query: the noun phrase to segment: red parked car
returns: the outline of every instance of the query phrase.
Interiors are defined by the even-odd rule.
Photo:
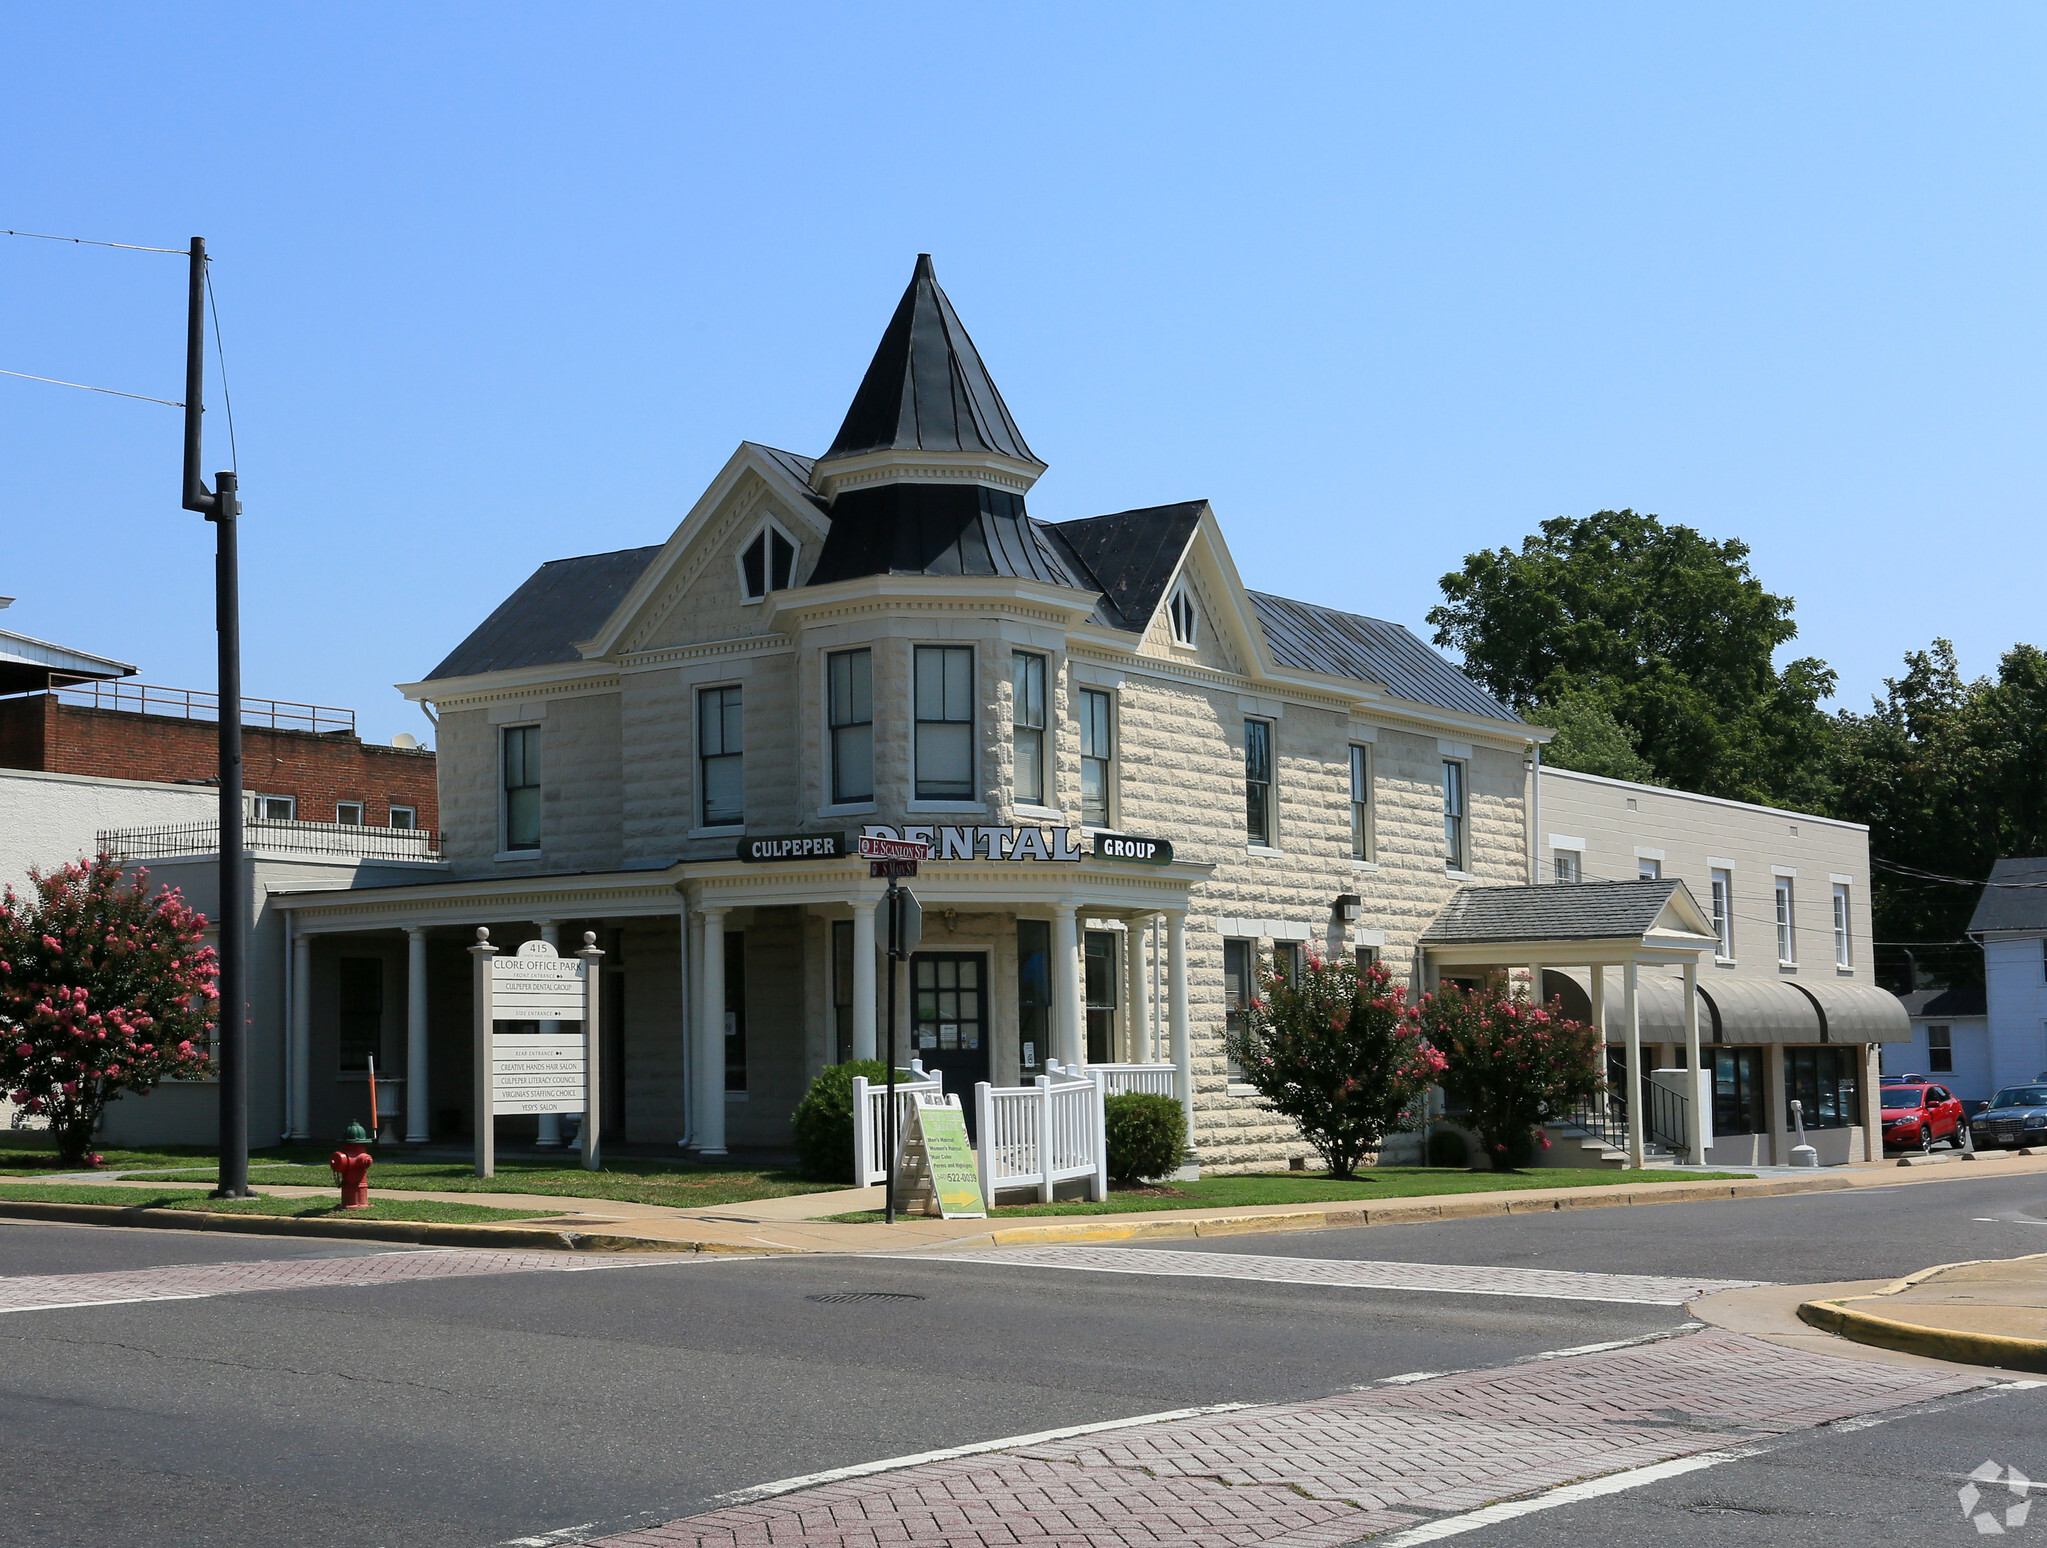
[[[1963,1103],[1940,1085],[1886,1084],[1881,1087],[1885,1147],[1889,1148],[1930,1150],[1937,1141],[1945,1138],[1956,1150],[1962,1148]]]

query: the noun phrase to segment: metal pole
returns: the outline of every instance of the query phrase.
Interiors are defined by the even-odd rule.
[[[897,1135],[896,1081],[897,1049],[897,993],[898,963],[901,953],[902,924],[898,880],[892,870],[886,895],[888,914],[888,952],[887,1019],[885,1089],[885,1151],[886,1175],[885,1223],[893,1225],[895,1219]]]
[[[218,544],[216,591],[219,658],[219,897],[218,901],[220,1160],[217,1197],[248,1198],[248,1111],[246,950],[249,907],[244,850],[237,530],[237,475],[225,470],[216,474],[215,512],[208,518],[216,525]]]

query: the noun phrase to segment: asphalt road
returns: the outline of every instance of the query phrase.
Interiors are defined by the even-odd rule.
[[[1206,1403],[1315,1397],[1403,1371],[1475,1367],[1681,1325],[1681,1307],[1137,1276],[933,1261],[779,1258],[297,1290],[0,1315],[0,1545],[89,1542],[107,1548],[339,1544],[471,1548],[594,1522],[618,1529],[700,1510],[724,1492],[791,1475],[943,1446]],[[1802,1281],[1895,1274],[1955,1258],[2047,1251],[2047,1186],[2013,1178],[1898,1189],[1171,1244],[1209,1251]],[[74,1273],[165,1264],[348,1255],[357,1249],[289,1240],[0,1225],[0,1274]],[[1925,1480],[1994,1456],[2047,1476],[2039,1397],[2020,1393],[1967,1408],[1972,1419],[1907,1420],[1809,1443],[1846,1448],[1825,1466],[1881,1472],[1915,1427],[1981,1423],[1987,1432],[1900,1475],[1941,1519],[1958,1508]],[[1651,1492],[1583,1506],[1609,1541],[1764,1541],[1764,1536],[1692,1536],[1695,1510]],[[1669,1484],[1672,1499],[1754,1497],[1763,1512],[1792,1464],[1773,1453]],[[1858,1543],[1901,1541],[1894,1489],[1863,1515]],[[808,1298],[850,1290],[919,1295],[922,1300],[822,1304]],[[1533,1543],[1536,1517],[1488,1541]]]

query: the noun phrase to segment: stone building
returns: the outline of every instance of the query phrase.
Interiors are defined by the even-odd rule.
[[[407,695],[431,705],[438,722],[443,873],[404,885],[271,896],[294,926],[287,1132],[314,1134],[347,1061],[372,1045],[407,1076],[407,1138],[456,1137],[470,1125],[467,948],[484,925],[497,945],[597,931],[611,995],[600,1123],[627,1143],[683,1144],[704,1154],[787,1144],[791,1109],[821,1066],[877,1052],[886,963],[876,964],[878,882],[847,849],[861,833],[921,838],[935,846],[916,883],[926,932],[904,978],[908,1046],[956,1090],[1028,1078],[1050,1061],[1171,1063],[1204,1169],[1271,1165],[1307,1148],[1230,1074],[1224,1031],[1258,967],[1307,953],[1372,953],[1414,978],[1419,935],[1460,886],[1526,881],[1529,727],[1399,625],[1246,589],[1215,512],[1199,499],[1050,524],[1026,511],[1042,469],[923,257],[831,447],[815,459],[744,442],[664,543],[545,564]]]

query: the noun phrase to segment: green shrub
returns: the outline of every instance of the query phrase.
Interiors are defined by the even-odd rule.
[[[886,1063],[874,1060],[856,1060],[825,1067],[814,1080],[793,1114],[793,1128],[802,1174],[821,1181],[852,1182],[854,1133],[852,1080],[862,1076],[875,1085],[886,1079]],[[898,1070],[898,1079],[908,1079],[908,1072]]]
[[[1469,1166],[1469,1148],[1465,1136],[1456,1130],[1438,1129],[1430,1135],[1427,1147],[1427,1164],[1433,1167],[1464,1168]]]
[[[1174,1172],[1182,1162],[1185,1143],[1185,1115],[1177,1100],[1153,1093],[1127,1093],[1108,1097],[1104,1103],[1108,1170],[1113,1181],[1129,1182],[1159,1178]]]
[[[1551,1144],[1542,1126],[1562,1118],[1600,1089],[1603,1072],[1603,1049],[1597,1029],[1564,1016],[1556,1001],[1544,1007],[1498,989],[1467,990],[1448,982],[1423,999],[1419,1010],[1427,1038],[1446,1060],[1440,1083],[1450,1103],[1465,1113],[1464,1124],[1478,1136],[1482,1151],[1495,1170],[1518,1170],[1531,1160],[1536,1147]]]

